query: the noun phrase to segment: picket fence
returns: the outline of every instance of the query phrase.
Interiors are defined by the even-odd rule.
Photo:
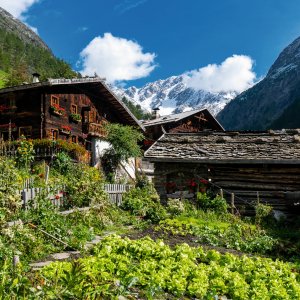
[[[63,189],[58,189],[54,191],[50,188],[26,188],[20,191],[21,194],[22,206],[25,210],[29,208],[29,204],[32,200],[33,202],[33,206],[35,205],[33,200],[41,194],[46,195],[46,197],[50,199],[53,205],[59,208],[60,207],[64,206],[64,196]]]
[[[25,188],[20,191],[22,202],[22,207],[27,210],[29,206],[29,202],[33,200],[42,193],[47,195],[47,196],[51,201],[53,205],[59,208],[64,206],[66,200],[64,196],[63,187],[54,189],[48,188]],[[118,184],[105,184],[103,189],[107,192],[110,202],[115,205],[120,206],[122,203],[123,194],[130,190],[134,185]],[[26,186],[27,184],[31,184],[31,182],[26,182]]]
[[[133,188],[133,185],[119,184],[105,184],[104,187],[104,189],[107,193],[109,197],[110,202],[115,205],[120,206],[122,203],[123,194],[127,192],[132,188]]]

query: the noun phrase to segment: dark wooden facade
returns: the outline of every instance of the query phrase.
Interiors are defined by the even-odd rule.
[[[249,133],[212,133],[204,135],[198,134],[181,135],[177,134],[166,134],[145,153],[145,157],[155,165],[154,178],[154,184],[159,194],[165,199],[168,192],[168,183],[172,182],[176,190],[188,190],[190,180],[194,179],[198,180],[202,178],[210,182],[209,186],[216,192],[222,187],[225,196],[230,204],[231,193],[235,193],[235,205],[241,208],[245,207],[248,212],[253,212],[253,205],[259,199],[263,203],[270,203],[275,209],[291,213],[300,213],[300,131],[294,130],[281,132]]]
[[[148,121],[144,121],[143,125],[145,126],[146,132],[147,137],[153,140],[157,140],[164,133],[193,133],[209,130],[215,130],[220,131],[224,130],[220,124],[207,109],[199,109],[195,110],[166,116],[162,116]]]
[[[92,79],[58,80],[52,80],[45,82],[29,84],[0,90],[0,132],[2,137],[6,140],[8,139],[15,140],[24,134],[27,138],[38,139],[46,138],[49,139],[61,139],[84,145],[88,148],[91,148],[89,144],[93,138],[102,138],[106,136],[102,126],[107,122],[114,122],[126,125],[133,125],[141,128],[139,123],[126,107],[113,94],[99,78]]]

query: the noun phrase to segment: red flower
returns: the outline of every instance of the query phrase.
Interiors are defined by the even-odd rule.
[[[189,187],[196,187],[197,185],[196,181],[194,180],[196,179],[190,179],[187,184]]]
[[[71,131],[71,127],[67,125],[62,125],[61,128],[62,130]]]
[[[57,200],[61,198],[60,197],[59,195],[55,195],[55,199]]]
[[[168,188],[172,188],[176,187],[176,183],[174,182],[169,182],[165,183],[165,186]]]
[[[200,184],[207,185],[208,183],[208,181],[204,179],[200,179]]]

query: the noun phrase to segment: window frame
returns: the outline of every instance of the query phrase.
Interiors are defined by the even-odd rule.
[[[78,114],[78,105],[72,103],[71,106],[71,110],[70,108],[71,114]],[[75,111],[73,111],[73,108],[75,108]]]
[[[77,143],[77,139],[78,141],[77,136],[73,135],[71,136],[71,140],[73,143]]]
[[[59,130],[57,129],[51,129],[52,136],[52,140],[58,140],[59,136]],[[55,137],[56,134],[56,139]]]
[[[26,138],[31,138],[32,134],[32,126],[22,126],[18,128],[18,134],[20,138],[23,134]],[[30,131],[30,135],[22,133],[22,129],[23,131],[25,128],[25,131],[28,130]]]
[[[54,105],[52,104],[57,105],[59,106],[59,97],[52,95],[51,96],[51,105]]]

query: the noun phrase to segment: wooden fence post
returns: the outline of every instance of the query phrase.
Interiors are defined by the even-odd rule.
[[[234,201],[234,197],[235,199],[234,193],[231,193],[231,213],[234,214],[234,207],[235,209]]]
[[[48,165],[45,165],[45,182],[47,185],[49,177],[49,173],[50,169]]]
[[[20,261],[20,259],[18,255],[14,255],[13,258],[13,267],[15,268],[19,265]]]
[[[224,198],[223,189],[220,189],[220,196],[223,200]]]

